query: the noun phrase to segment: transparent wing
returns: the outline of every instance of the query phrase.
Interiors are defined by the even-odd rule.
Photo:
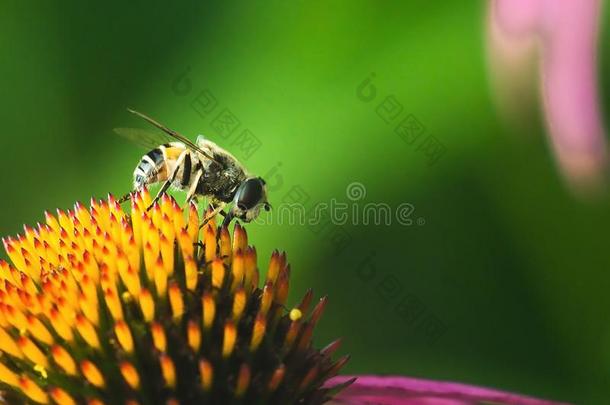
[[[161,132],[147,130],[136,128],[114,128],[113,131],[120,136],[141,147],[148,151],[155,149],[159,146],[173,141],[173,139],[166,134]]]
[[[207,158],[219,164],[219,162],[207,152],[203,150],[190,140],[182,135],[168,128],[151,118],[144,114],[134,110],[128,108],[128,111],[142,118],[154,126],[162,131],[168,136],[178,141],[183,143],[190,149],[201,154]]]

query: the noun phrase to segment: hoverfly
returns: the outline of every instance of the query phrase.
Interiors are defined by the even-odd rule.
[[[170,129],[142,113],[129,109],[128,111],[140,117],[162,131],[153,133],[131,128],[114,128],[116,133],[150,150],[140,160],[134,172],[133,189],[137,191],[152,184],[163,183],[151,206],[171,187],[188,192],[186,198],[187,203],[192,201],[196,202],[198,197],[206,197],[214,209],[204,220],[204,224],[218,213],[225,215],[223,226],[228,225],[233,218],[237,218],[245,222],[249,222],[257,218],[262,207],[268,212],[271,207],[267,200],[266,182],[260,177],[250,175],[234,156],[213,142],[200,135],[195,143],[175,131]],[[233,203],[228,213],[223,212],[224,206]]]

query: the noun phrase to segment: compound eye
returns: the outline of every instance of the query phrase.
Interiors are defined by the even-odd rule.
[[[263,196],[263,187],[258,179],[253,178],[245,181],[241,186],[237,194],[236,199],[236,203],[238,207],[243,210],[251,209],[257,206]]]
[[[242,211],[246,211],[247,209],[247,207],[243,204],[238,203],[237,206],[238,209]]]

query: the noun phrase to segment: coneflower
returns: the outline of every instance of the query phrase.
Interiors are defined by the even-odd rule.
[[[150,209],[151,197],[146,190],[133,195],[129,215],[112,196],[103,201],[92,200],[89,209],[78,203],[72,210],[46,214],[45,222],[33,228],[26,226],[22,235],[2,240],[12,264],[0,260],[0,404],[118,405],[265,404],[271,405],[320,404],[330,400],[337,404],[361,405],[366,404],[389,405],[425,404],[460,405],[486,403],[525,405],[549,405],[555,403],[489,389],[397,376],[336,376],[349,357],[331,359],[341,344],[338,339],[320,351],[312,346],[313,331],[327,305],[324,297],[315,304],[310,290],[294,308],[286,308],[290,271],[285,255],[274,251],[264,280],[260,283],[256,249],[249,245],[245,229],[236,223],[232,236],[227,228],[217,227],[214,219],[200,228],[201,215],[193,204],[184,210],[168,195]]]
[[[286,308],[290,271],[285,254],[273,252],[265,279],[260,282],[256,248],[249,245],[245,229],[236,223],[232,236],[227,228],[217,228],[214,219],[200,229],[200,216],[194,204],[184,210],[168,195],[149,210],[150,197],[147,191],[133,194],[130,214],[125,213],[114,197],[103,201],[92,200],[90,209],[78,203],[73,210],[46,214],[46,222],[33,228],[26,226],[23,235],[2,240],[12,264],[0,261],[0,378],[4,399],[10,404],[31,403],[69,405],[86,403],[90,405],[115,404],[318,404],[328,399],[333,390],[323,386],[347,362],[347,356],[333,362],[332,358],[339,345],[338,340],[319,351],[312,346],[312,333],[327,304],[324,297],[313,306],[313,294],[309,290],[295,308]]]

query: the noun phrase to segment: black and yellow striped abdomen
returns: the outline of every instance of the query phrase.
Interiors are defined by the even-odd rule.
[[[185,145],[176,142],[168,144],[161,145],[145,154],[138,164],[134,172],[134,189],[140,189],[147,185],[167,180],[174,170],[178,159],[186,150]]]

